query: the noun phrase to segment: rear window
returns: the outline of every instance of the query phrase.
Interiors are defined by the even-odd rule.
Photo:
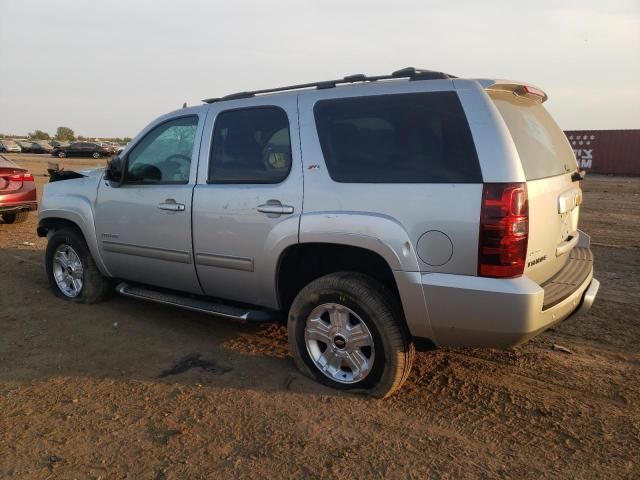
[[[464,112],[455,92],[435,92],[356,97],[340,99],[323,100],[316,103],[314,111],[320,142],[329,174],[334,181],[349,183],[482,183],[482,176],[475,148]]]
[[[519,98],[510,93],[491,93],[491,97],[502,116],[511,134],[520,158],[526,179],[531,180],[560,175],[576,169],[576,161],[565,135],[542,104]]]

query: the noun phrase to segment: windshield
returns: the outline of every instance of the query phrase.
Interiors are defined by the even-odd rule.
[[[517,97],[511,93],[491,93],[490,96],[501,114],[510,132],[521,160],[526,179],[531,180],[559,175],[576,170],[576,161],[565,135],[547,111],[541,104]]]

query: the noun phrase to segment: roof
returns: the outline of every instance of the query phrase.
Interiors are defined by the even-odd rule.
[[[364,74],[355,74],[346,76],[340,79],[313,82],[251,91],[240,92],[217,98],[210,98],[202,101],[208,104],[223,101],[254,97],[258,95],[280,92],[293,91],[309,89],[323,89],[334,88],[338,85],[343,84],[374,82],[385,80],[401,79],[416,80],[451,79],[458,77],[442,72],[422,69],[418,69],[414,67],[407,67],[402,69],[395,71],[388,75],[368,76]]]

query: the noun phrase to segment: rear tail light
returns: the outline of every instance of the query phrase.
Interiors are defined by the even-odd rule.
[[[9,181],[22,182],[33,182],[34,178],[32,174],[27,172],[23,173],[19,173],[11,175],[7,177]]]
[[[5,191],[13,191],[18,190],[22,187],[24,182],[34,182],[34,178],[32,174],[27,172],[21,172],[8,175],[0,175],[0,190]]]
[[[522,183],[486,183],[483,189],[479,239],[478,266],[478,275],[486,277],[506,278],[519,276],[523,273],[525,265],[528,240],[528,204],[526,184]]]

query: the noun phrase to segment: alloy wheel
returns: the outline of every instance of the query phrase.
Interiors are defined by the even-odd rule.
[[[61,244],[56,249],[53,256],[52,265],[53,274],[57,285],[60,291],[66,296],[70,298],[74,298],[81,294],[84,282],[84,269],[79,255],[72,247],[66,244]]]
[[[335,303],[327,303],[314,308],[307,319],[304,334],[307,351],[312,361],[319,371],[332,380],[344,384],[356,383],[364,379],[371,371],[374,363],[375,351],[373,337],[369,329],[365,323],[354,311],[343,305]]]

